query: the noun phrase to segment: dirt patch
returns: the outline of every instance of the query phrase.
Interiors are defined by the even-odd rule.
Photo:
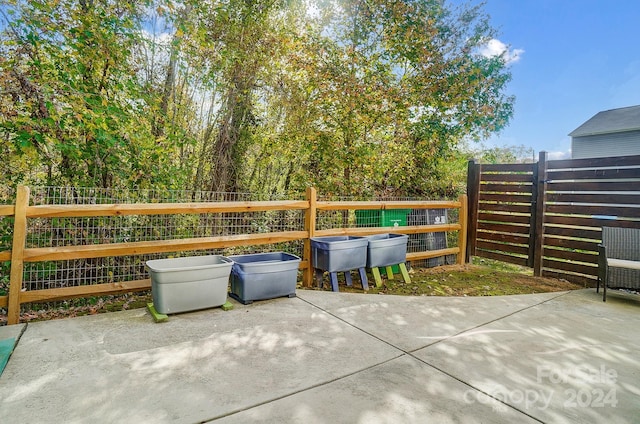
[[[89,315],[94,315],[100,313],[112,312],[146,307],[147,303],[152,302],[152,296],[150,291],[136,293],[131,293],[120,295],[84,298],[38,305],[36,309],[32,308],[24,311],[20,314],[20,322],[44,321],[48,320]],[[5,314],[0,314],[0,325],[6,325],[7,318]]]
[[[541,293],[581,289],[585,286],[562,280],[539,277],[534,277],[529,269],[479,258],[476,264],[442,266],[431,268],[421,268],[415,267],[409,270],[411,282],[406,283],[400,274],[394,274],[392,280],[383,274],[381,287],[377,287],[369,274],[369,292],[364,292],[357,273],[353,271],[353,287],[346,286],[343,274],[338,277],[340,292],[421,296],[490,296]],[[138,293],[71,300],[66,302],[59,302],[23,312],[20,318],[21,322],[37,321],[88,315],[146,307],[147,303],[152,302],[151,291]],[[331,290],[328,275],[324,275],[324,288],[311,288],[311,290]],[[6,324],[6,315],[0,315],[0,325]]]
[[[392,280],[383,276],[381,287],[376,287],[373,280],[369,280],[369,294],[385,294],[423,296],[487,296],[540,293],[573,290],[586,288],[582,285],[562,280],[531,276],[519,270],[499,270],[491,267],[480,265],[449,265],[432,268],[414,268],[409,271],[411,282],[406,283],[400,274],[394,274]],[[338,278],[340,291],[363,293],[362,286],[355,272],[352,287],[347,287],[342,276]],[[322,290],[331,290],[326,274]]]

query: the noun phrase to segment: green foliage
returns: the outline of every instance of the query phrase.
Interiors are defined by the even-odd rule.
[[[299,89],[304,90],[289,107],[308,111],[307,119],[293,138],[305,141],[298,153],[302,165],[296,168],[292,181],[300,187],[313,184],[321,193],[378,195],[382,194],[447,196],[460,192],[460,188],[442,184],[444,170],[450,170],[449,162],[464,163],[455,149],[462,140],[482,138],[502,128],[511,116],[513,99],[501,94],[510,76],[503,57],[486,58],[478,53],[481,46],[495,35],[478,6],[454,13],[441,2],[404,2],[376,0],[362,1],[322,2],[317,22],[310,25],[299,43],[305,47],[292,58],[305,82]]]
[[[167,153],[162,140],[153,139],[147,114],[149,105],[132,60],[132,49],[143,41],[139,18],[147,2],[119,2],[104,0],[92,2],[54,1],[34,1],[16,2],[5,17],[7,26],[2,34],[1,48],[6,59],[0,63],[0,75],[3,91],[0,124],[6,151],[15,163],[28,162],[31,167],[40,167],[43,173],[31,178],[38,182],[101,187],[175,184],[167,178],[176,178],[175,169],[167,169]]]
[[[465,6],[455,9],[442,1],[350,0],[310,2],[299,0],[216,1],[136,0],[132,1],[11,0],[2,9],[3,29],[0,35],[0,153],[9,158],[9,171],[0,177],[4,184],[19,183],[111,187],[176,188],[273,193],[298,192],[312,184],[322,193],[371,196],[383,194],[448,196],[460,192],[456,182],[447,180],[446,171],[458,175],[462,158],[456,149],[463,140],[480,139],[502,128],[511,118],[513,99],[503,93],[511,75],[503,57],[486,58],[479,51],[495,34],[480,6]]]
[[[483,163],[494,164],[517,163],[531,163],[536,161],[535,153],[532,149],[522,145],[512,146],[493,147],[484,149],[476,153],[476,157]]]

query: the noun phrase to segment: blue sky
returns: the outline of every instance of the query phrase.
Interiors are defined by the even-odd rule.
[[[568,134],[599,111],[640,104],[640,0],[487,0],[484,9],[491,17],[491,24],[501,32],[497,38],[517,54],[517,60],[511,63],[512,80],[506,91],[516,96],[515,112],[510,125],[499,134],[483,143],[486,147],[497,146],[523,145],[534,149],[536,156],[541,149],[549,152],[551,158],[570,157],[570,138]]]

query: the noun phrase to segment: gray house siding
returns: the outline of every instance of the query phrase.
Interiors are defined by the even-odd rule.
[[[640,105],[602,111],[595,115],[569,134],[572,138],[572,158],[576,159],[636,155],[640,155]]]
[[[615,133],[599,134],[586,136],[572,137],[572,158],[576,159],[587,158],[635,155],[640,155],[640,130]]]

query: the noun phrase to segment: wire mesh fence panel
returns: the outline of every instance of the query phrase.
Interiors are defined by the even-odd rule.
[[[413,209],[382,209],[334,210],[319,210],[316,217],[317,225],[317,229],[321,230],[335,228],[348,228],[365,227],[369,228],[382,227],[388,227],[412,225],[427,225],[426,223],[416,224],[408,224],[408,217]],[[344,202],[363,201],[388,202],[401,201],[429,201],[435,199],[431,199],[416,197],[406,197],[388,196],[382,197],[360,196],[318,196],[318,201]],[[451,209],[446,212],[455,215],[453,222],[457,222],[458,217],[458,213],[457,209]]]
[[[188,214],[36,218],[28,220],[26,248],[39,248],[174,240],[193,238],[217,237],[289,231],[301,231],[304,227],[304,210],[271,210],[265,211]],[[171,257],[211,255],[227,255],[254,253],[266,251],[283,251],[302,256],[303,241],[256,246],[241,246],[226,248],[124,256],[119,256],[24,263],[23,290],[37,290],[108,283],[135,281],[149,278],[145,265],[147,260]],[[269,196],[241,193],[197,192],[169,190],[126,190],[58,187],[36,187],[31,190],[31,205],[64,205],[156,203],[241,202],[286,200],[279,196]],[[10,231],[4,231],[2,225],[12,226],[12,219],[5,217],[0,222],[0,243],[7,243],[2,249],[10,249],[11,237]],[[60,306],[61,302],[48,302],[44,304],[22,304],[23,310]],[[9,268],[8,263],[5,277],[4,263],[0,281],[0,294],[8,288]]]
[[[346,228],[362,228],[418,226],[459,223],[460,219],[459,209],[455,208],[434,209],[429,208],[400,209],[390,209],[328,210],[319,210],[317,216],[317,228],[321,230],[341,227]],[[409,234],[409,239],[407,245],[407,253],[414,253],[445,249],[458,246],[458,234],[454,231],[440,231],[438,232],[416,233]],[[410,197],[387,197],[367,198],[348,196],[333,196],[320,199],[326,201],[428,201],[433,199]],[[419,267],[433,267],[441,265],[456,264],[456,254],[413,261],[412,265]]]
[[[135,214],[76,217],[48,217],[30,218],[27,222],[26,248],[31,249],[147,242],[157,242],[188,239],[213,238],[215,247],[225,237],[244,235],[255,235],[305,230],[305,209],[179,214]],[[272,240],[267,235],[257,245],[235,246],[213,249],[207,248],[166,253],[135,254],[133,248],[130,255],[44,261],[24,263],[22,290],[31,291],[145,280],[149,278],[145,265],[148,260],[175,257],[207,255],[237,255],[266,252],[285,252],[303,257],[304,240],[267,244],[261,244]],[[149,204],[166,203],[203,203],[305,200],[305,193],[288,197],[242,193],[230,193],[178,190],[143,190],[55,187],[32,187],[30,191],[30,205],[87,205],[140,204],[141,209]],[[316,217],[316,230],[339,228],[420,226],[458,222],[458,209],[427,209],[418,207],[410,209],[334,210],[318,209]],[[434,233],[410,234],[408,253],[443,249],[457,244],[456,231]],[[10,251],[12,242],[13,217],[0,217],[0,251]],[[341,197],[332,196],[317,200],[324,201],[424,201],[429,199],[388,197],[383,198]],[[9,283],[10,261],[0,262],[0,295],[6,295]],[[23,311],[42,308],[55,308],[70,302],[55,302],[22,304]],[[12,204],[15,200],[15,190],[0,189],[0,203]],[[456,262],[447,258],[429,258],[418,263],[430,266]],[[85,299],[71,302],[92,302]],[[188,241],[189,249],[195,249]]]
[[[321,230],[336,228],[351,228],[356,227],[355,215],[354,211],[342,210],[318,210],[316,216],[316,229]]]
[[[86,245],[164,240],[263,233],[302,230],[304,223],[304,211],[296,210],[287,211],[241,212],[227,213],[158,215],[138,215],[94,217],[48,218],[30,219],[26,246],[30,248]]]
[[[14,203],[16,195],[16,189],[15,187],[5,186],[0,186],[0,204],[5,205],[10,205]]]
[[[12,247],[12,238],[14,223],[14,218],[10,216],[0,216],[0,251],[10,250]]]
[[[12,247],[12,239],[14,223],[14,218],[11,216],[0,216],[0,252],[5,251],[10,251]],[[10,270],[10,261],[0,261],[0,296],[7,295],[9,286]],[[15,203],[16,192],[14,187],[4,186],[0,186],[0,205],[11,205]]]
[[[219,202],[292,200],[292,197],[276,194],[234,193],[207,191],[156,189],[115,189],[103,188],[38,186],[31,188],[31,200],[33,205],[112,204],[157,203]],[[293,197],[293,200],[304,199],[304,193]]]
[[[8,294],[9,287],[10,271],[11,266],[10,261],[0,261],[0,297]],[[10,221],[8,220],[0,219],[0,232],[1,230],[0,239],[0,251],[7,250],[11,249],[11,232],[5,231],[4,227],[5,221]],[[11,225],[12,228],[12,222]]]

